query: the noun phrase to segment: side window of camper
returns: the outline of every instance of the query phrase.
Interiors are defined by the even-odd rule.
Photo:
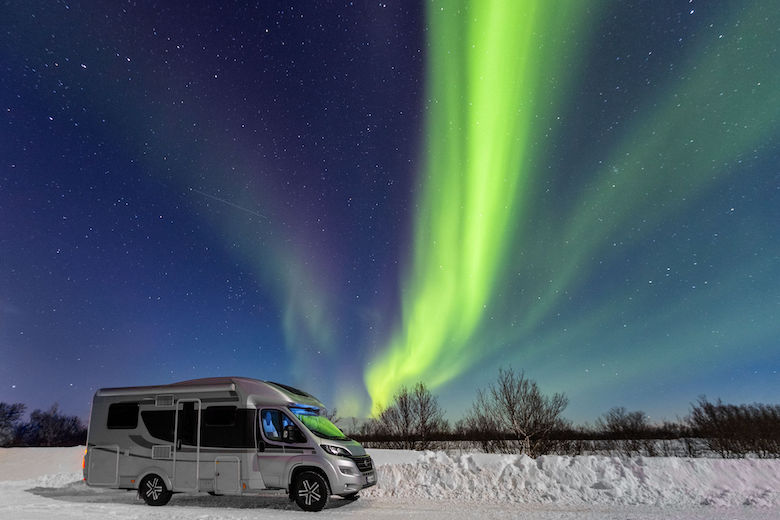
[[[107,429],[135,429],[138,424],[139,407],[138,403],[114,403],[109,406],[107,422]]]
[[[203,415],[203,421],[206,427],[229,427],[235,425],[236,413],[237,408],[234,406],[212,406],[205,409]]]
[[[246,448],[255,448],[253,423],[256,411],[245,409],[238,409],[234,406],[212,406],[204,409],[201,431],[201,445],[205,447]]]
[[[274,410],[264,409],[260,415],[260,426],[266,438],[271,441],[284,442],[305,442],[305,438],[298,428],[284,413],[279,410]]]
[[[141,416],[144,424],[152,437],[169,442],[173,442],[174,432],[174,410],[150,410],[141,412]]]

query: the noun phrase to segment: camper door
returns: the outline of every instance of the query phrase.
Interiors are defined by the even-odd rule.
[[[198,491],[199,479],[201,415],[201,399],[182,399],[177,402],[175,418],[174,433],[173,472],[173,485],[174,491]]]

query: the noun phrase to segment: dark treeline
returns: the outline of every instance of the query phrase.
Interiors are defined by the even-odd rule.
[[[82,445],[86,444],[87,430],[78,417],[64,415],[59,412],[57,403],[45,411],[37,409],[32,412],[27,421],[22,420],[27,407],[21,403],[8,404],[0,402],[0,447],[19,446],[39,446],[60,447]]]
[[[724,404],[721,400],[711,401],[704,396],[692,403],[689,416],[676,421],[653,425],[642,411],[629,411],[622,407],[609,409],[591,425],[575,425],[561,417],[569,401],[564,394],[544,395],[536,382],[511,369],[500,369],[496,382],[478,392],[474,402],[463,418],[452,425],[447,421],[435,395],[422,383],[400,390],[378,416],[360,424],[342,425],[348,434],[368,447],[420,450],[456,448],[471,449],[478,448],[487,453],[523,453],[533,457],[545,454],[573,455],[603,453],[631,456],[702,456],[780,458],[780,405],[758,404]],[[87,429],[79,418],[61,414],[56,404],[46,411],[34,410],[24,422],[25,405],[0,403],[0,446],[71,446],[85,444]]]
[[[488,453],[523,453],[533,457],[545,454],[576,455],[591,453],[605,453],[629,456],[681,456],[696,457],[715,454],[725,458],[740,458],[745,457],[780,458],[780,405],[754,404],[733,405],[709,401],[704,395],[691,405],[689,417],[653,425],[643,411],[629,411],[622,407],[612,408],[597,419],[594,425],[573,425],[561,416],[569,401],[565,395],[557,393],[551,396],[542,395],[537,383],[510,369],[500,369],[496,382],[479,391],[472,406],[463,418],[451,426],[445,419],[437,400],[422,382],[412,389],[402,388],[390,404],[376,417],[359,426],[355,423],[346,428],[349,435],[368,447],[395,448],[420,450],[459,447],[466,449],[477,447]]]

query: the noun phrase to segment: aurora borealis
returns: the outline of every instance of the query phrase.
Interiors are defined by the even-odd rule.
[[[386,353],[368,368],[366,382],[377,411],[403,385],[411,386],[420,379],[435,387],[461,374],[477,355],[469,342],[494,291],[500,268],[506,263],[508,244],[520,229],[513,224],[523,218],[528,179],[534,160],[533,138],[547,123],[549,105],[554,102],[555,90],[564,88],[558,34],[576,30],[567,23],[570,18],[585,23],[583,3],[499,2],[433,2],[428,4],[429,38],[427,156],[420,185],[421,195],[415,222],[411,273],[403,303],[402,328]]]
[[[367,371],[367,385],[376,405],[388,402],[399,387],[422,379],[436,386],[456,377],[486,353],[472,345],[474,330],[489,313],[483,312],[495,293],[495,279],[507,259],[507,242],[534,254],[549,280],[548,288],[533,287],[540,269],[521,276],[524,288],[532,286],[540,296],[534,301],[513,300],[524,306],[517,322],[520,341],[554,311],[561,295],[572,293],[591,268],[588,261],[611,235],[633,225],[639,214],[642,223],[632,228],[631,241],[641,240],[645,230],[672,215],[694,197],[733,172],[733,165],[776,131],[780,105],[780,93],[766,85],[780,85],[776,51],[765,52],[764,43],[772,38],[774,20],[759,8],[748,10],[742,23],[752,28],[752,34],[739,37],[740,45],[716,44],[692,59],[692,73],[665,86],[667,94],[644,117],[632,116],[613,156],[594,172],[595,189],[583,193],[560,228],[526,243],[521,222],[529,220],[527,187],[541,168],[531,155],[534,137],[543,133],[558,102],[555,92],[577,87],[566,83],[561,70],[577,67],[575,50],[566,52],[564,38],[574,38],[590,22],[582,2],[485,2],[475,5],[455,2],[428,4],[430,62],[429,155],[414,246],[413,269],[404,306],[403,328],[390,350]],[[545,252],[534,249],[552,243],[559,254],[545,261]],[[755,77],[755,69],[763,70],[764,86]],[[772,112],[760,120],[755,116],[767,108]],[[717,81],[728,77],[728,87]]]
[[[571,402],[566,416],[588,421],[615,405],[645,410],[655,419],[683,414],[700,393],[734,402],[775,401],[780,392],[780,67],[780,7],[770,2],[577,2],[439,0],[421,3],[337,4],[133,4],[9,2],[0,8],[0,97],[4,114],[0,171],[0,400],[44,408],[57,400],[65,410],[85,416],[96,387],[162,383],[218,375],[238,375],[284,381],[312,392],[347,415],[365,415],[388,401],[400,385],[423,381],[432,387],[453,420],[470,405],[476,389],[491,381],[501,365],[523,369],[547,391],[565,391]]]

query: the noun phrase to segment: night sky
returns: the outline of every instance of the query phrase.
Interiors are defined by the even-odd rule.
[[[591,420],[615,405],[644,410],[655,420],[683,415],[699,394],[732,402],[778,402],[780,378],[780,3],[769,1],[598,1],[273,2],[1,2],[0,22],[0,400],[44,409],[57,401],[65,412],[86,417],[96,388],[160,384],[198,377],[240,375],[299,385],[345,415],[364,416],[386,402],[400,386],[423,380],[433,388],[451,419],[457,419],[502,365],[523,370],[547,392],[564,391],[571,400],[565,415],[576,421]]]

